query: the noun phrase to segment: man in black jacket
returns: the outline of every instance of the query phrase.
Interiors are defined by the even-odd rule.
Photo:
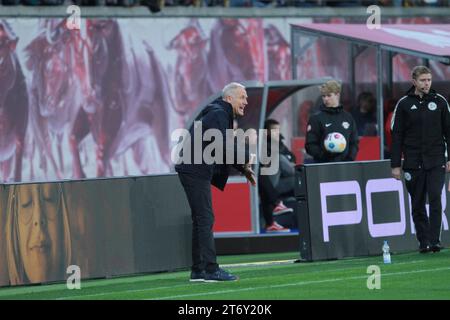
[[[203,281],[207,282],[224,281],[233,281],[239,278],[220,268],[217,263],[213,232],[214,214],[212,209],[211,184],[223,191],[229,175],[229,166],[226,161],[222,161],[229,149],[234,149],[235,156],[238,150],[235,140],[227,140],[227,130],[233,130],[233,119],[244,115],[244,110],[247,104],[247,94],[244,86],[234,82],[225,86],[222,92],[222,97],[216,100],[205,108],[199,115],[189,131],[190,140],[186,140],[191,153],[190,159],[175,166],[180,180],[186,193],[191,210],[193,223],[192,244],[192,255],[193,263],[190,281]],[[195,131],[200,130],[201,137],[209,129],[219,130],[223,141],[223,146],[222,155],[215,154],[215,158],[223,158],[212,163],[204,158],[205,149],[214,141],[200,141],[200,145],[196,146]],[[252,185],[256,184],[255,175],[248,163],[240,165],[233,161],[233,166],[245,175]],[[249,158],[246,151],[245,160]],[[183,146],[183,153],[187,150]]]
[[[412,79],[413,85],[404,97],[399,100],[395,108],[391,123],[392,137],[392,149],[391,160],[392,176],[400,181],[402,175],[401,164],[402,152],[404,156],[403,168],[406,187],[411,197],[412,215],[416,230],[416,235],[419,242],[419,252],[424,253],[431,251],[436,252],[441,250],[440,238],[442,223],[442,212],[441,195],[445,178],[445,172],[450,170],[450,163],[446,159],[445,152],[450,155],[450,108],[445,98],[431,89],[432,77],[430,69],[424,66],[416,66],[412,71]],[[425,200],[428,193],[429,207],[429,219],[426,213]]]
[[[343,106],[339,102],[340,98],[341,86],[336,80],[330,80],[320,87],[323,103],[319,112],[311,116],[308,123],[306,136],[305,147],[307,153],[311,155],[316,163],[347,161],[351,161],[355,160],[358,150],[358,135],[356,123],[350,113],[343,110]],[[343,135],[346,141],[346,148],[341,152],[331,152],[326,149],[324,145],[324,141],[328,134],[335,132],[339,133]]]

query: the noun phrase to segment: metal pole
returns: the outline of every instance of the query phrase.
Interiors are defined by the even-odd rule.
[[[387,55],[387,66],[386,64],[387,72],[387,96],[391,98],[393,97],[393,58],[394,56],[392,52],[388,50]]]
[[[291,36],[291,66],[292,78],[293,80],[297,79],[297,59],[298,49],[297,40],[299,36],[295,29],[292,29]],[[298,103],[297,94],[292,95],[291,104],[291,108],[294,119],[298,119]],[[299,134],[298,124],[296,120],[294,120],[293,123],[293,132],[294,136]]]
[[[291,26],[291,31],[292,29],[291,36],[291,63],[292,75],[292,79],[297,79],[297,56],[298,52],[297,48],[300,46],[298,44],[299,32],[295,31],[297,30]]]
[[[252,218],[252,227],[253,231],[257,234],[261,233],[260,230],[260,223],[259,200],[259,193],[258,178],[257,180],[256,186],[251,188],[251,196]],[[262,99],[261,110],[258,129],[262,129],[264,124],[266,114],[268,97],[269,92],[267,83],[264,86]],[[260,158],[259,154],[261,151],[262,146],[263,138],[259,133],[258,135],[258,151],[257,160],[255,166],[255,172],[258,176],[259,170],[259,166]]]
[[[350,96],[351,98],[352,107],[353,109],[356,104],[356,89],[355,91],[356,86],[355,67],[355,60],[357,55],[355,55],[355,48],[353,43],[349,41],[349,69],[350,67],[349,74],[350,78],[349,80],[349,84],[350,88],[349,89]]]
[[[380,159],[384,159],[384,119],[383,86],[383,67],[382,50],[380,46],[377,46],[377,56],[376,54],[377,60],[376,62],[377,66],[377,99],[378,109],[377,116],[378,130],[378,134],[380,138]]]

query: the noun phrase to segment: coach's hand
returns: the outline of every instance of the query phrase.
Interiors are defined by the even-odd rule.
[[[395,167],[397,168],[392,168],[392,177],[398,180],[402,179],[401,178],[401,168],[399,167]]]
[[[450,162],[449,160],[446,164],[446,172],[450,172]]]

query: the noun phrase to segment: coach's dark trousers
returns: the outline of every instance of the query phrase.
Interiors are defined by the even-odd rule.
[[[218,269],[213,231],[214,215],[212,208],[211,183],[208,180],[199,178],[190,174],[178,173],[179,178],[187,196],[191,211],[193,225],[192,238],[192,259],[193,261],[192,270],[197,272],[205,270],[207,272],[213,272]]]
[[[423,169],[413,170],[404,170],[405,174],[405,183],[408,191],[411,197],[412,215],[416,231],[417,238],[421,246],[440,244],[440,239],[442,219],[442,211],[441,194],[445,179],[445,168],[439,166],[428,170]],[[429,209],[429,218],[426,213],[426,195],[428,195]]]

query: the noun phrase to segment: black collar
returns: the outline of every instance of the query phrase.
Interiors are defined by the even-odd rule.
[[[320,108],[320,110],[325,112],[333,114],[342,112],[343,108],[343,106],[341,105],[336,106],[338,107],[326,107],[323,103]]]
[[[436,97],[437,93],[434,89],[430,89],[429,93],[422,96],[422,98],[420,98],[420,96],[415,94],[415,87],[413,86],[412,85],[408,91],[407,91],[406,95],[417,98],[419,100],[427,100]]]

